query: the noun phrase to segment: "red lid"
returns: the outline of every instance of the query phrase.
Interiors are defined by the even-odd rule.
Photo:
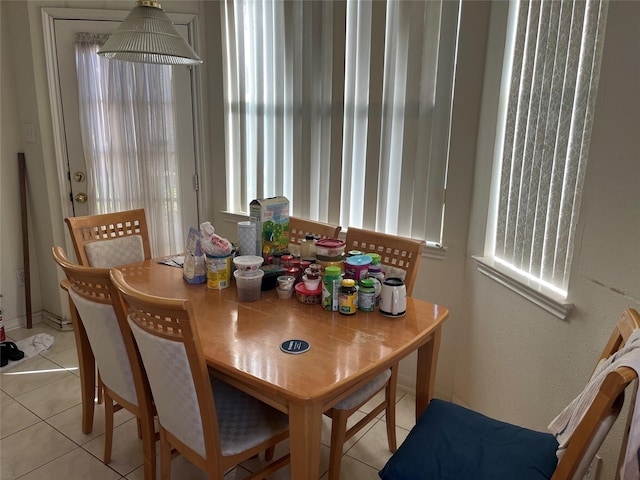
[[[294,288],[298,292],[302,294],[309,295],[318,295],[322,293],[322,286],[320,286],[315,290],[308,290],[303,282],[299,282],[301,283],[296,284]]]
[[[340,240],[338,239],[328,238],[324,238],[316,241],[316,246],[319,246],[323,248],[332,249],[343,247],[346,245],[345,241]]]

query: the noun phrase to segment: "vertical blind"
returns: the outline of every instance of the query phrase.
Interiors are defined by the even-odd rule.
[[[264,2],[227,0],[222,5],[224,57],[227,201],[229,211],[246,212],[251,199],[276,195],[288,196],[293,214],[348,226],[367,228],[440,242],[442,227],[459,12],[459,2],[281,1]]]
[[[172,70],[170,66],[113,61],[97,56],[98,49],[107,40],[108,34],[77,33],[75,41],[76,64],[78,80],[79,111],[83,151],[87,170],[88,188],[90,194],[89,211],[92,215],[139,208],[146,210],[153,256],[166,255],[184,249],[179,190],[176,120]]]
[[[494,254],[497,259],[558,290],[566,296],[576,226],[586,166],[598,80],[606,17],[606,1],[567,1],[557,2],[535,1],[511,1],[508,31],[513,32],[504,67],[511,71],[502,90],[507,92],[502,126],[504,137],[500,154],[501,167]]]

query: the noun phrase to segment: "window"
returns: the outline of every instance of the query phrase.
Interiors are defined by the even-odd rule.
[[[597,88],[606,14],[606,2],[594,1],[533,2],[511,1],[509,8],[508,37],[504,60],[496,154],[497,181],[494,185],[497,203],[489,236],[492,241],[488,251],[496,261],[562,298],[566,299],[575,232],[586,165]]]
[[[460,2],[280,1],[265,2],[228,0],[222,4],[225,90],[227,210],[246,214],[250,200],[282,194],[290,199],[292,214],[319,220],[425,239],[430,243],[441,243],[441,239]]]

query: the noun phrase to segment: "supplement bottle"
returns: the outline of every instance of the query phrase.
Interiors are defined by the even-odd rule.
[[[382,282],[384,281],[385,275],[381,265],[370,265],[367,274],[367,278],[373,279],[376,296],[376,304],[378,306],[381,292]]]
[[[374,280],[370,278],[366,278],[360,281],[360,287],[358,290],[358,309],[365,312],[370,312],[374,311],[375,305],[375,296]]]
[[[325,310],[330,311],[339,311],[339,292],[342,282],[342,270],[336,266],[327,266],[325,269],[322,281],[322,305]]]
[[[352,315],[356,313],[357,305],[357,290],[355,286],[355,281],[352,279],[342,279],[342,285],[339,292],[339,313],[346,315]]]

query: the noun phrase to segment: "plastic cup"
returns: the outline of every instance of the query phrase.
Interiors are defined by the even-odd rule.
[[[293,287],[286,289],[277,288],[276,290],[279,298],[282,299],[288,299],[292,297],[293,293]]]
[[[283,276],[279,276],[277,279],[278,283],[278,289],[283,290],[292,290],[295,282],[295,276],[284,275]]]
[[[260,298],[262,281],[264,274],[263,270],[258,270],[256,274],[251,276],[243,275],[238,271],[234,272],[236,283],[238,297],[239,301],[248,302],[256,301]]]

